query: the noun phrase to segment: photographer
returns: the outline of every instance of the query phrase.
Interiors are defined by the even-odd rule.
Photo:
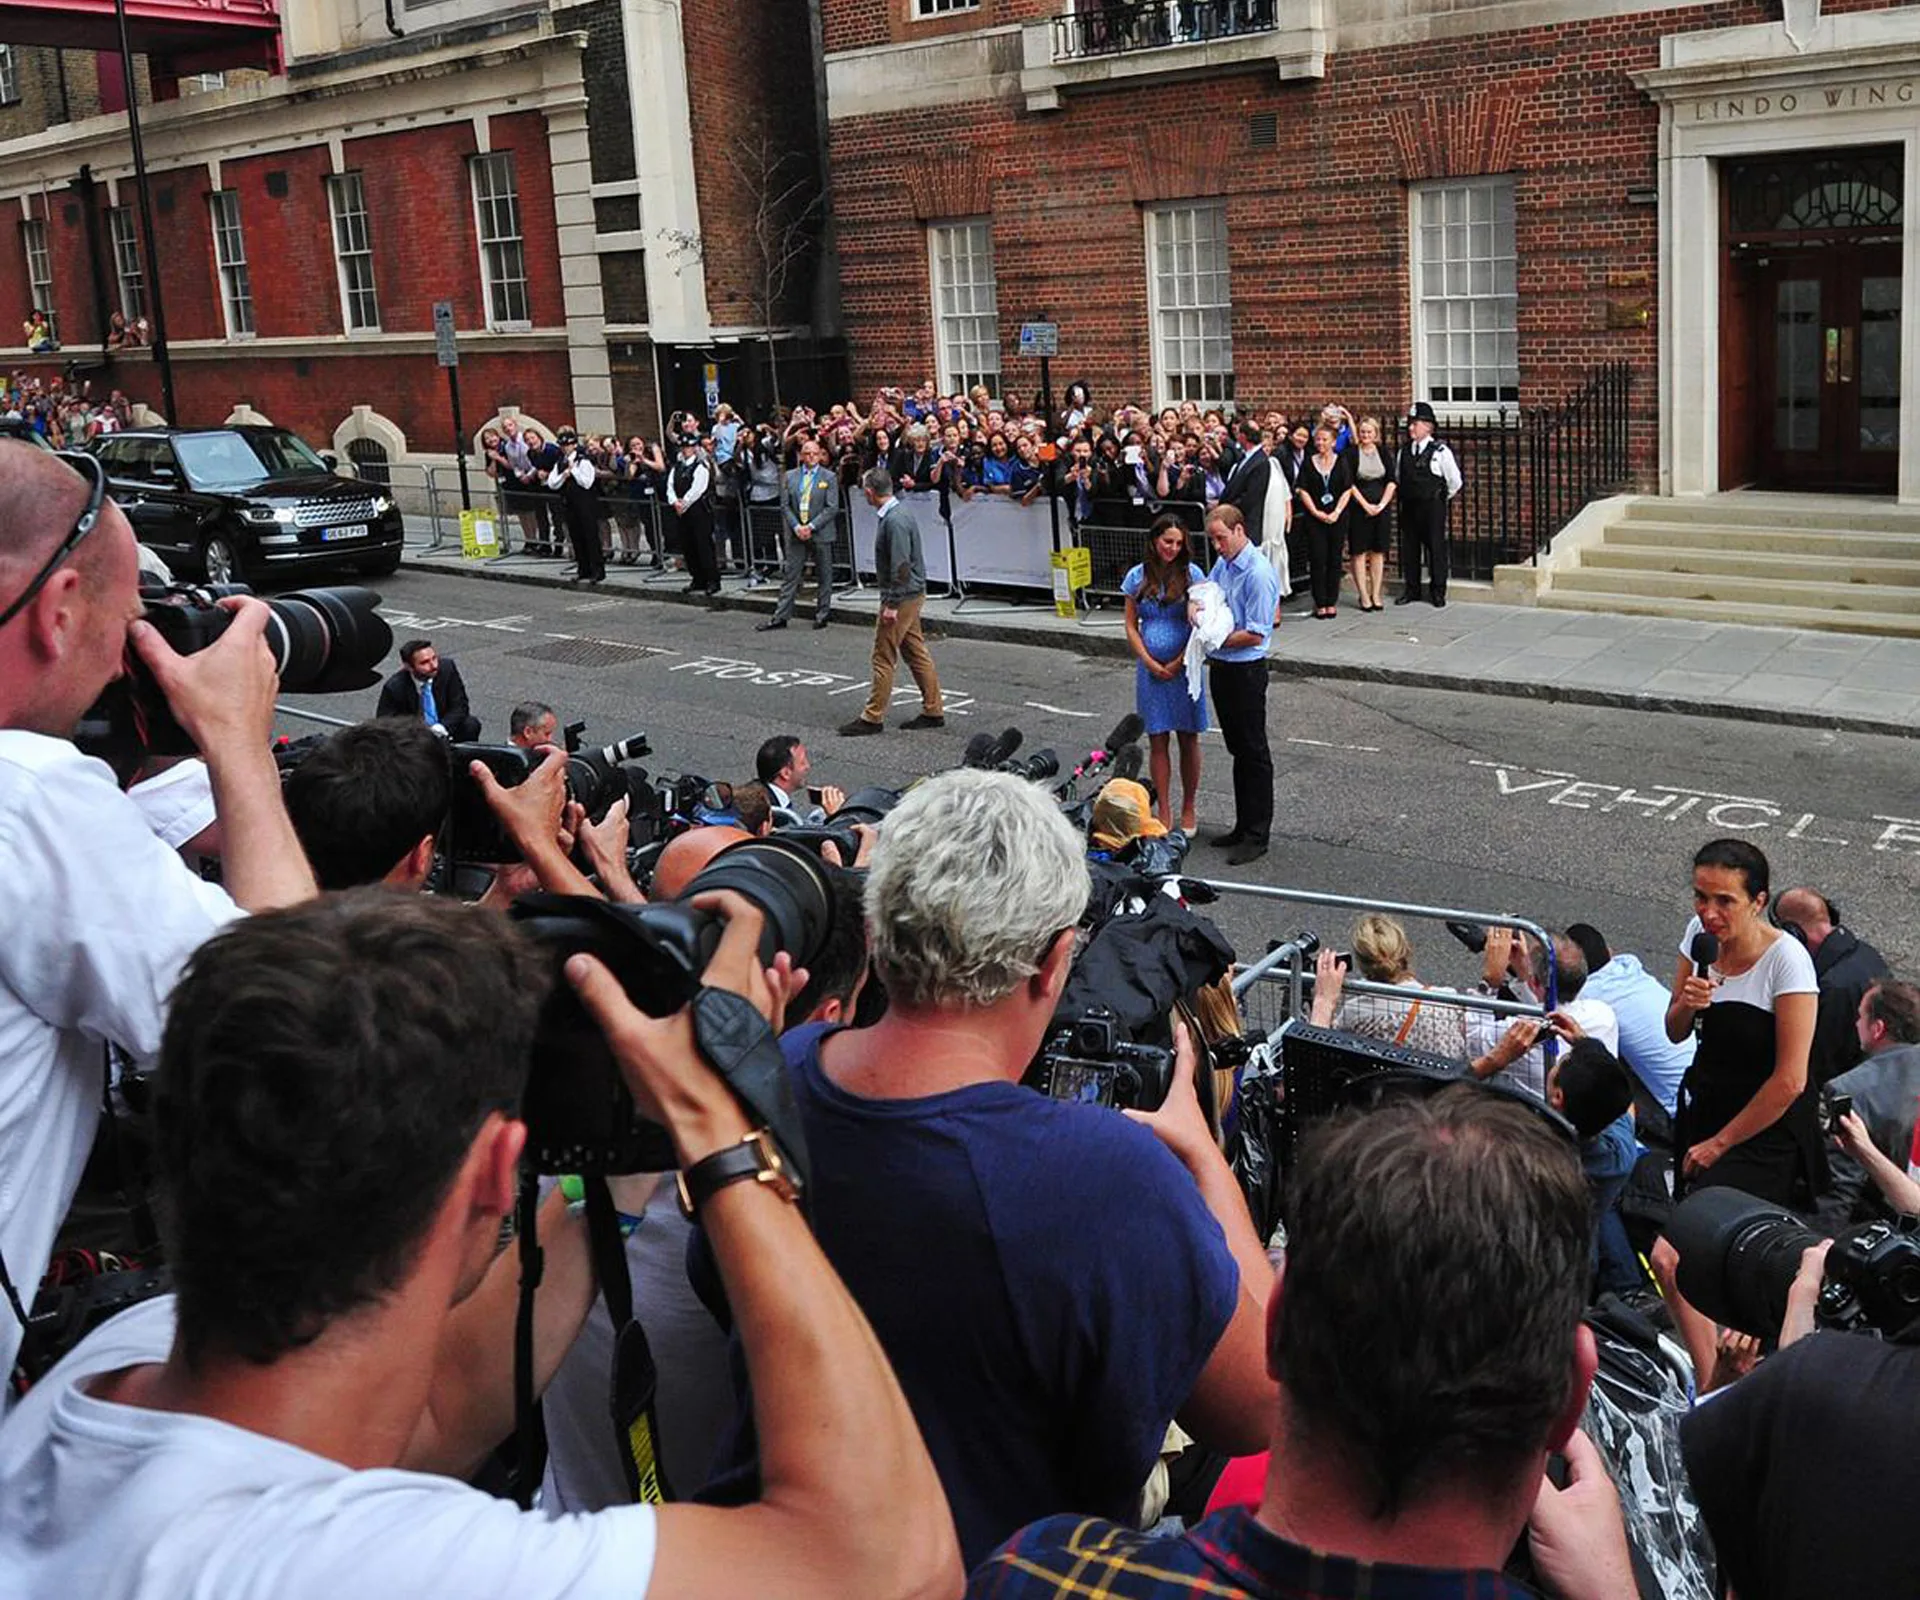
[[[1090,888],[1084,843],[1045,791],[1003,773],[952,770],[916,786],[886,819],[865,888],[868,937],[889,1010],[876,1025],[855,1031],[801,1026],[782,1039],[813,1164],[812,1214],[816,1235],[866,1313],[901,1380],[952,1503],[964,1556],[972,1563],[1032,1518],[1072,1510],[1123,1519],[1134,1515],[1172,1419],[1212,1448],[1245,1452],[1264,1442],[1274,1391],[1262,1362],[1260,1322],[1270,1271],[1237,1186],[1194,1096],[1192,1042],[1182,1039],[1174,1089],[1160,1111],[1138,1116],[1043,1097],[1019,1083],[1052,1024]],[[738,1492],[751,1477],[741,1472],[710,1492]],[[731,1464],[744,1469],[751,1451],[742,1439]]]
[[[1266,1316],[1265,1347],[1279,1396],[1257,1419],[1272,1437],[1264,1489],[1257,1506],[1222,1509],[1184,1534],[1156,1538],[1076,1513],[1026,1527],[973,1574],[974,1600],[1035,1600],[1096,1595],[1115,1600],[1180,1600],[1184,1597],[1476,1597],[1510,1600],[1535,1593],[1499,1572],[1524,1530],[1540,1577],[1557,1600],[1629,1600],[1636,1593],[1617,1498],[1596,1447],[1576,1430],[1598,1362],[1593,1334],[1583,1326],[1589,1224],[1587,1195],[1571,1146],[1532,1111],[1475,1087],[1458,1084],[1427,1100],[1400,1100],[1323,1123],[1306,1141],[1289,1185],[1289,1250]],[[1560,1489],[1545,1475],[1550,1453],[1564,1453],[1570,1481]]]
[[[1722,1580],[1743,1600],[1808,1600],[1812,1597],[1909,1595],[1920,1567],[1920,1525],[1899,1511],[1920,1494],[1920,1461],[1912,1444],[1920,1429],[1920,1348],[1913,1329],[1884,1341],[1855,1332],[1811,1331],[1829,1244],[1807,1248],[1789,1294],[1777,1354],[1691,1411],[1681,1424],[1680,1441],[1688,1476],[1720,1561]]]
[[[241,909],[262,910],[312,895],[313,879],[286,816],[270,747],[276,674],[263,637],[269,610],[251,597],[222,601],[235,621],[210,649],[178,657],[140,617],[135,536],[92,466],[93,483],[49,452],[0,440],[0,862],[0,1080],[0,1262],[22,1302],[31,1300],[85,1162],[100,1108],[103,1046],[112,1042],[143,1061],[159,1046],[167,995],[188,955]],[[153,832],[102,762],[82,755],[70,740],[83,715],[120,674],[129,642],[206,760],[223,838],[224,891],[198,880]],[[11,1370],[21,1331],[15,1308],[0,1303],[0,1374]]]
[[[451,797],[451,780],[446,743],[422,723],[412,719],[383,718],[334,732],[287,776],[283,790],[289,816],[322,891],[376,884],[412,893],[425,887],[432,868],[437,838],[447,818]]]
[[[190,967],[167,1031],[155,1130],[179,1292],[129,1311],[82,1343],[0,1429],[0,1563],[10,1596],[161,1600],[194,1583],[225,1595],[587,1596],[952,1595],[960,1584],[949,1518],[911,1417],[866,1325],[813,1242],[792,1194],[755,1181],[708,1188],[697,1209],[725,1281],[755,1387],[768,1487],[763,1503],[734,1512],[641,1504],[570,1519],[525,1512],[459,1482],[511,1431],[516,1257],[496,1252],[528,1129],[515,1115],[551,970],[512,924],[423,899],[361,893],[250,921],[210,943]],[[706,1061],[689,1011],[656,1020],[636,1011],[603,965],[576,955],[565,974],[604,1033],[639,1108],[669,1130],[684,1170],[740,1144],[753,1127],[742,1105]],[[540,1214],[545,1267],[534,1319],[534,1379],[543,1384],[572,1340],[594,1292],[584,1224],[555,1196]],[[727,924],[703,980],[776,1022],[795,977],[785,957],[762,969],[759,913],[736,895],[705,901]]]

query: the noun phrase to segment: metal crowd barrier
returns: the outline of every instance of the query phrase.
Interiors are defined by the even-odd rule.
[[[1546,953],[1546,998],[1542,1001],[1512,1001],[1445,988],[1410,989],[1366,980],[1350,969],[1342,987],[1346,994],[1370,994],[1403,1001],[1416,994],[1422,1003],[1506,1017],[1544,1017],[1557,1007],[1558,980],[1551,933],[1536,922],[1508,913],[1494,913],[1218,880],[1200,880],[1217,893],[1288,903],[1375,912],[1438,923],[1456,922],[1521,929],[1540,940]],[[1313,980],[1300,936],[1295,934],[1236,972],[1231,984],[1246,1022],[1270,1043],[1276,1043],[1294,1021],[1304,1020]],[[1545,1044],[1550,1058],[1554,1043],[1549,1037]]]
[[[1144,560],[1149,526],[1160,514],[1171,512],[1180,515],[1189,527],[1189,559],[1206,571],[1212,565],[1212,551],[1203,531],[1206,509],[1205,503],[1170,500],[1135,508],[1131,502],[1093,501],[1093,516],[1073,527],[1074,542],[1091,551],[1092,578],[1083,593],[1090,608],[1119,607],[1125,599],[1120,588],[1127,573]]]

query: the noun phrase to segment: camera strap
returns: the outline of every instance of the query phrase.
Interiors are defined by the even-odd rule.
[[[660,1434],[656,1405],[658,1369],[645,1332],[633,1313],[630,1273],[618,1219],[605,1178],[595,1176],[584,1179],[584,1196],[591,1257],[614,1333],[609,1403],[617,1453],[632,1501],[657,1505],[673,1497],[658,1450]]]
[[[692,1001],[691,1010],[698,1052],[772,1136],[797,1190],[804,1197],[810,1178],[810,1165],[801,1121],[779,1042],[768,1023],[745,997],[723,989],[703,986]]]

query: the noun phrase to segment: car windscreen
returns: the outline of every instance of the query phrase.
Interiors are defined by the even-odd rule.
[[[282,429],[249,433],[225,432],[175,436],[173,446],[193,487],[208,492],[249,488],[270,480],[326,475],[328,470],[321,458],[296,436]]]

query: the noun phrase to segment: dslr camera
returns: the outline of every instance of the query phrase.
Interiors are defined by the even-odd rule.
[[[377,610],[382,596],[365,587],[347,586],[290,592],[265,601],[271,614],[264,636],[279,674],[281,690],[290,693],[332,693],[366,689],[380,682],[379,666],[393,647],[392,630]],[[160,688],[137,655],[128,650],[124,675],[108,687],[82,721],[75,741],[84,752],[105,760],[125,786],[151,756],[194,755],[196,746],[175,719]],[[232,614],[217,603],[224,598],[253,593],[246,585],[142,585],[143,617],[179,655],[193,654],[213,644],[231,624]]]
[[[446,852],[455,862],[499,864],[519,860],[519,850],[495,816],[468,768],[476,760],[486,765],[503,788],[514,788],[524,782],[543,757],[519,746],[455,743],[449,747],[453,783]],[[598,823],[623,795],[630,797],[632,815],[638,818],[653,805],[654,793],[647,771],[632,762],[651,751],[644,733],[605,746],[568,751],[565,782],[569,799],[583,805],[591,820]]]
[[[587,952],[605,963],[636,1007],[657,1018],[672,1015],[693,1000],[724,931],[725,919],[692,906],[693,898],[722,888],[736,891],[763,913],[765,920],[759,956],[766,965],[783,949],[799,967],[817,959],[834,927],[834,895],[828,871],[815,853],[773,837],[745,840],[721,853],[689,883],[683,900],[632,907],[586,897],[532,894],[520,898],[509,913],[551,956],[556,973],[574,953]],[[540,1020],[522,1110],[528,1129],[527,1159],[540,1174],[606,1175],[672,1170],[678,1163],[667,1132],[638,1113],[599,1028],[564,981],[556,981]],[[781,1066],[771,1081],[757,1086],[777,1100],[790,1094]]]
[[[1160,1109],[1171,1087],[1174,1067],[1173,1052],[1161,1047],[1135,1043],[1121,1038],[1111,1009],[1092,1006],[1078,1018],[1053,1028],[1023,1082],[1053,1099],[1148,1112]]]
[[[1789,1211],[1726,1187],[1697,1190],[1673,1214],[1668,1236],[1680,1255],[1679,1285],[1688,1300],[1710,1317],[1767,1341],[1778,1334],[1803,1251],[1823,1237]],[[1840,1232],[1828,1254],[1815,1319],[1823,1327],[1909,1341],[1920,1336],[1920,1218],[1904,1217],[1895,1222],[1875,1221]]]

